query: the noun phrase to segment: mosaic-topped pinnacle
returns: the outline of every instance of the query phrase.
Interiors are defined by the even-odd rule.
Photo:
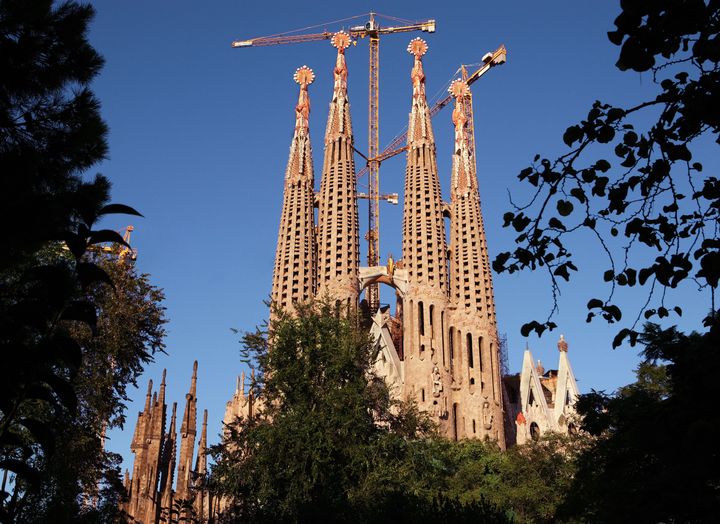
[[[349,34],[343,31],[335,33],[331,39],[331,43],[333,47],[338,48],[339,52],[343,52],[346,48],[350,46],[351,40]]]
[[[422,57],[426,53],[428,49],[428,44],[422,39],[418,37],[410,41],[410,42],[407,48],[408,52],[418,58]]]
[[[463,97],[469,94],[469,88],[467,84],[463,81],[459,79],[453,81],[450,85],[448,89],[449,93],[456,99]]]
[[[293,76],[294,81],[304,88],[313,83],[315,76],[313,70],[305,65],[297,68]]]
[[[558,350],[561,352],[567,352],[569,347],[567,342],[565,339],[563,334],[561,334],[559,340],[557,344]]]

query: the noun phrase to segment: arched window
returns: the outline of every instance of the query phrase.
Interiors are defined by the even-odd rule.
[[[472,334],[468,332],[466,336],[467,344],[468,364],[470,368],[474,367],[473,349]]]
[[[443,366],[446,366],[445,341],[444,320],[444,311],[441,311],[441,344],[442,354]]]
[[[434,337],[434,311],[435,307],[432,303],[429,308],[429,315],[430,335],[432,337]]]
[[[450,365],[452,366],[453,361],[454,357],[454,344],[455,332],[454,327],[450,327],[449,332],[448,339],[449,351]]]
[[[538,425],[534,422],[532,422],[530,426],[530,434],[532,439],[537,441],[540,437],[540,430]]]
[[[419,334],[423,337],[425,333],[424,326],[424,305],[422,301],[418,302],[418,322]]]
[[[478,362],[479,368],[482,373],[483,369],[483,337],[479,335],[478,340]]]
[[[458,405],[457,403],[453,403],[452,409],[453,423],[453,437],[455,441],[457,441],[459,436],[458,419]]]

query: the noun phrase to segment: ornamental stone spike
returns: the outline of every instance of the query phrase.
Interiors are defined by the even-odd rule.
[[[559,340],[557,344],[558,350],[561,352],[567,352],[569,348],[568,344],[565,339],[563,334],[561,334]]]
[[[196,393],[197,371],[197,361],[195,361],[193,367],[193,373],[190,390],[186,395],[186,403],[183,416],[183,421],[180,430],[180,450],[178,460],[178,470],[176,492],[176,499],[184,500],[188,499],[192,482],[191,475],[196,433],[197,402]]]

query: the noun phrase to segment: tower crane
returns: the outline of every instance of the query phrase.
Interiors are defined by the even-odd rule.
[[[505,64],[507,56],[506,46],[502,45],[493,52],[487,53],[482,59],[482,65],[470,75],[466,65],[460,65],[461,79],[469,87],[494,66]],[[403,146],[407,139],[407,127],[403,132],[396,136],[388,146],[375,157],[371,157],[368,162],[368,167],[372,161],[378,163],[393,157],[407,150],[407,146]],[[464,106],[468,123],[466,129],[468,147],[474,161],[475,154],[474,129],[472,107],[472,94],[468,91]],[[453,99],[451,95],[447,95],[433,106],[430,111],[430,116],[433,117]],[[358,172],[358,177],[365,175],[370,170],[367,166]]]
[[[381,199],[397,204],[397,194],[381,195],[379,189],[379,167],[381,162],[379,152],[379,44],[381,36],[398,33],[417,31],[435,33],[436,23],[434,19],[416,22],[378,15],[401,23],[401,25],[385,27],[381,26],[376,19],[377,13],[371,12],[367,21],[362,25],[350,27],[347,31],[356,44],[357,39],[369,37],[368,155],[363,157],[368,161],[363,173],[369,173],[368,182],[368,193],[359,193],[358,198],[368,198],[368,231],[365,237],[368,243],[367,263],[370,267],[379,265],[379,217],[380,213],[379,204]],[[231,47],[242,48],[299,43],[331,39],[334,33],[326,30],[320,33],[292,34],[303,30],[297,30],[276,35],[233,41]],[[377,284],[371,284],[367,289],[366,297],[371,311],[375,311],[379,305],[379,290]],[[356,19],[367,15],[361,15],[338,21],[342,22],[346,20]]]

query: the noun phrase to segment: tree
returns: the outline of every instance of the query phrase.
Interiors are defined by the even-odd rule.
[[[552,318],[556,310],[560,279],[568,280],[577,268],[564,241],[569,234],[585,229],[595,238],[609,259],[604,278],[610,288],[607,297],[589,299],[587,321],[598,315],[611,323],[622,321],[623,311],[613,300],[616,286],[645,286],[648,299],[635,320],[619,332],[612,344],[617,348],[627,337],[633,345],[640,335],[635,328],[642,318],[665,318],[672,312],[681,316],[682,307],[665,303],[665,291],[690,280],[710,293],[714,311],[714,293],[720,279],[720,242],[717,238],[720,212],[720,179],[704,172],[701,163],[694,161],[693,148],[705,136],[719,143],[720,115],[716,102],[720,96],[720,2],[714,0],[622,0],[620,14],[615,21],[616,30],[607,33],[612,44],[622,47],[616,66],[622,71],[650,72],[659,91],[656,97],[627,109],[596,101],[584,121],[569,127],[562,138],[571,151],[552,161],[537,154],[533,164],[521,172],[518,178],[534,188],[528,204],[516,205],[504,215],[505,225],[518,231],[515,251],[499,253],[492,265],[497,272],[544,268],[550,277],[555,303],[547,321],[534,320],[522,326],[523,335],[555,328]],[[649,127],[637,126],[645,118],[654,122]],[[592,160],[602,153],[605,158]]]
[[[73,322],[82,322],[95,330],[98,312],[82,293],[96,282],[110,283],[109,275],[85,256],[91,246],[106,242],[124,243],[121,236],[111,230],[92,230],[99,217],[112,213],[139,214],[130,207],[108,203],[110,182],[99,174],[92,181],[83,180],[82,173],[105,157],[107,129],[99,113],[99,103],[88,87],[102,65],[102,59],[87,42],[87,26],[94,12],[90,6],[68,1],[54,7],[51,1],[0,0],[0,162],[3,190],[0,194],[0,219],[5,226],[0,251],[0,352],[4,361],[0,369],[0,470],[12,473],[10,484],[3,482],[0,498],[0,521],[14,520],[21,486],[39,487],[41,477],[34,465],[39,458],[52,455],[57,448],[60,422],[77,416],[78,402],[74,381],[82,364],[82,350],[71,329]],[[51,241],[65,241],[72,260],[44,260],[39,252]]]
[[[714,522],[720,512],[720,456],[715,441],[720,416],[711,403],[717,389],[717,371],[720,367],[720,319],[714,315],[706,333],[681,334],[675,327],[663,330],[656,324],[647,323],[639,339],[644,348],[642,353],[644,360],[638,368],[638,380],[613,395],[596,392],[581,396],[577,404],[579,412],[584,416],[583,429],[598,438],[580,458],[577,472],[562,514],[586,522]]]
[[[586,438],[548,434],[540,440],[501,451],[495,443],[473,439],[456,442],[441,438],[413,439],[386,438],[383,447],[362,486],[361,494],[364,500],[373,501],[375,505],[390,507],[406,494],[426,503],[439,497],[443,500],[457,501],[463,508],[473,508],[475,523],[483,517],[489,520],[500,515],[508,521],[521,523],[555,522],[559,506],[563,503],[573,478],[576,458],[587,446]],[[378,510],[375,515],[384,514]]]
[[[353,315],[347,317],[327,303],[298,305],[296,317],[275,311],[268,331],[248,334],[243,339],[245,355],[257,363],[259,373],[254,390],[262,409],[256,418],[240,420],[228,428],[224,441],[212,451],[217,463],[211,474],[211,489],[228,502],[226,517],[229,521],[276,522],[367,522],[392,518],[400,522],[444,522],[449,517],[463,523],[485,518],[485,522],[507,522],[502,513],[483,501],[463,503],[442,493],[439,489],[411,491],[396,481],[402,471],[413,467],[412,443],[432,434],[435,428],[414,406],[393,401],[383,380],[375,376],[372,370],[374,346]]]
[[[76,415],[52,420],[56,430],[57,446],[63,452],[49,455],[41,454],[32,462],[43,478],[39,487],[26,490],[17,504],[17,522],[35,522],[39,520],[68,521],[82,517],[88,521],[101,515],[107,516],[119,511],[119,502],[124,493],[120,476],[121,456],[104,450],[105,431],[124,424],[128,384],[135,384],[145,364],[151,361],[155,352],[164,350],[165,318],[163,304],[164,292],[151,284],[147,274],[138,274],[134,262],[119,247],[109,250],[93,250],[88,257],[112,278],[113,287],[97,283],[86,291],[86,299],[98,312],[97,331],[95,335],[85,324],[79,323],[71,327],[70,332],[82,349],[82,364],[71,383],[77,395],[78,407]]]

